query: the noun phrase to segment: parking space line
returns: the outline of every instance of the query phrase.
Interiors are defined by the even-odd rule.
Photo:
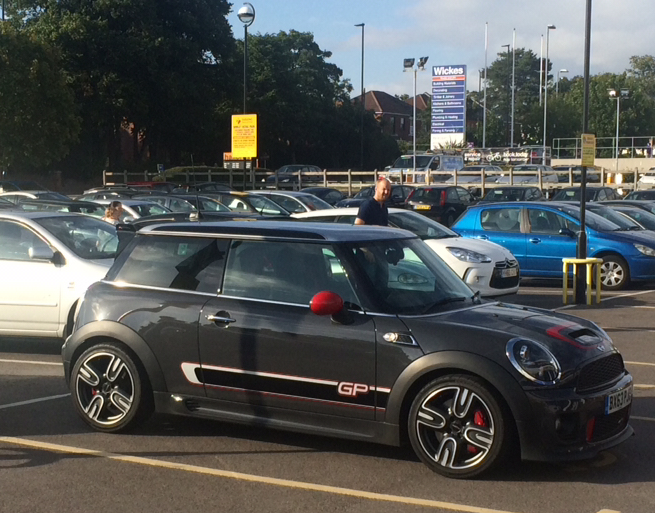
[[[261,476],[161,460],[106,452],[12,437],[0,437],[0,442],[60,453],[83,455],[103,458],[149,466],[226,478],[315,492],[320,492],[350,497],[426,507],[468,513],[511,513],[506,511],[439,501],[386,494],[319,484]]]
[[[655,385],[647,384],[635,384],[634,387],[636,389],[640,389],[644,390],[655,389]]]
[[[624,363],[634,365],[638,365],[651,366],[655,367],[655,363],[640,362],[628,361],[624,361]]]
[[[0,359],[0,363],[14,363],[27,364],[42,365],[63,366],[63,364],[62,363],[54,362],[36,361],[22,360],[4,359]]]
[[[0,410],[15,407],[41,402],[53,400],[71,396],[69,392],[68,394],[63,394],[59,395],[46,397],[23,401],[4,405],[0,405]]]
[[[618,299],[627,297],[631,297],[646,294],[655,292],[655,290],[646,290],[648,291],[643,291],[632,293],[615,295],[602,298],[601,301],[602,302],[614,299]],[[580,305],[574,304],[570,304],[552,309],[554,311],[570,309]],[[630,307],[632,308],[635,306],[631,305]]]
[[[630,419],[631,420],[637,420],[646,421],[655,422],[655,418],[646,417],[636,416],[632,416],[631,414]]]

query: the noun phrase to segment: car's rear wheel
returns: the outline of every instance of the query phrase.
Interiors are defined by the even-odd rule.
[[[601,265],[601,285],[603,290],[619,290],[624,288],[630,281],[628,264],[624,259],[617,255],[607,255],[602,257],[603,261]]]
[[[116,344],[110,343],[101,343],[93,346],[85,351],[77,360],[73,367],[70,382],[71,393],[77,410],[85,422],[98,431],[109,432],[123,431],[136,426],[151,414],[153,409],[153,401],[151,388],[145,372],[137,365],[137,360]]]
[[[408,421],[408,431],[411,444],[416,454],[429,468],[438,473],[451,478],[471,478],[489,470],[503,460],[509,451],[508,433],[510,420],[498,401],[482,380],[474,377],[461,375],[452,375],[439,378],[426,385],[415,398],[410,409]]]

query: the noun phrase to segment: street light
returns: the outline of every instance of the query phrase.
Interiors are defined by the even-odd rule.
[[[247,77],[247,72],[248,50],[247,42],[248,36],[248,27],[255,21],[255,10],[251,3],[245,2],[238,12],[238,18],[244,25],[245,34],[244,37],[244,79],[243,102],[243,113],[246,114]]]
[[[511,101],[509,97],[510,93],[509,89],[510,87],[510,50],[511,44],[501,45],[501,47],[507,48],[507,58],[508,72],[507,79],[508,101],[506,119],[505,128],[506,126],[506,136],[505,141],[509,140],[508,139],[509,128],[510,106],[510,101]]]
[[[424,70],[429,57],[428,56],[419,58],[416,68],[414,66],[415,62],[415,58],[407,58],[403,60],[404,71],[413,70],[413,87],[414,91],[413,102],[413,176],[416,180],[416,92],[417,70]]]
[[[549,54],[549,36],[550,30],[556,29],[555,25],[547,25],[547,33],[546,56],[545,66],[544,87],[544,111],[543,142],[543,165],[546,165],[546,158],[547,136],[547,128],[546,124],[547,120],[547,110],[548,76]]]
[[[361,49],[362,56],[361,57],[361,90],[360,101],[362,109],[361,116],[361,136],[360,159],[360,170],[364,171],[364,113],[365,107],[364,84],[364,30],[365,24],[363,23],[353,25],[357,27],[361,27],[362,38]]]
[[[556,97],[558,94],[559,84],[560,78],[560,74],[564,74],[569,72],[568,71],[567,69],[560,69],[557,74],[556,89]]]
[[[629,89],[608,89],[608,94],[611,100],[616,100],[617,104],[616,119],[616,131],[615,144],[616,174],[618,175],[619,166],[618,162],[619,154],[619,131],[620,109],[620,102],[621,98],[628,99],[629,95]]]

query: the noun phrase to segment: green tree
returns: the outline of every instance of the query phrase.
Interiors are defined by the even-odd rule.
[[[55,51],[26,34],[19,33],[11,26],[4,24],[0,27],[0,142],[0,165],[3,170],[38,170],[63,157],[68,153],[70,145],[76,140],[80,125],[76,112],[73,95],[67,84],[67,79]]]
[[[77,162],[97,166],[107,156],[111,169],[121,165],[121,127],[132,128],[136,148],[147,148],[151,157],[161,162],[179,161],[185,153],[201,152],[211,145],[216,150],[215,141],[210,141],[216,130],[218,104],[229,96],[232,81],[222,76],[223,63],[231,58],[236,47],[226,17],[231,5],[225,0],[36,0],[31,3],[26,2],[13,19],[15,23],[34,35],[57,46],[60,50],[83,116],[83,137],[76,151]]]

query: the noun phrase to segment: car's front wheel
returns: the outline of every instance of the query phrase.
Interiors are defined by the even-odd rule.
[[[70,382],[71,394],[77,410],[85,422],[98,431],[109,432],[116,432],[135,427],[151,413],[153,408],[152,394],[147,376],[139,367],[135,359],[115,343],[102,343],[90,347],[79,357],[73,367]]]
[[[472,478],[496,466],[509,452],[508,425],[510,421],[499,403],[482,380],[471,376],[451,375],[436,379],[424,387],[415,398],[410,409],[408,424],[408,432],[411,444],[416,454],[429,468],[438,473],[451,478]]]

